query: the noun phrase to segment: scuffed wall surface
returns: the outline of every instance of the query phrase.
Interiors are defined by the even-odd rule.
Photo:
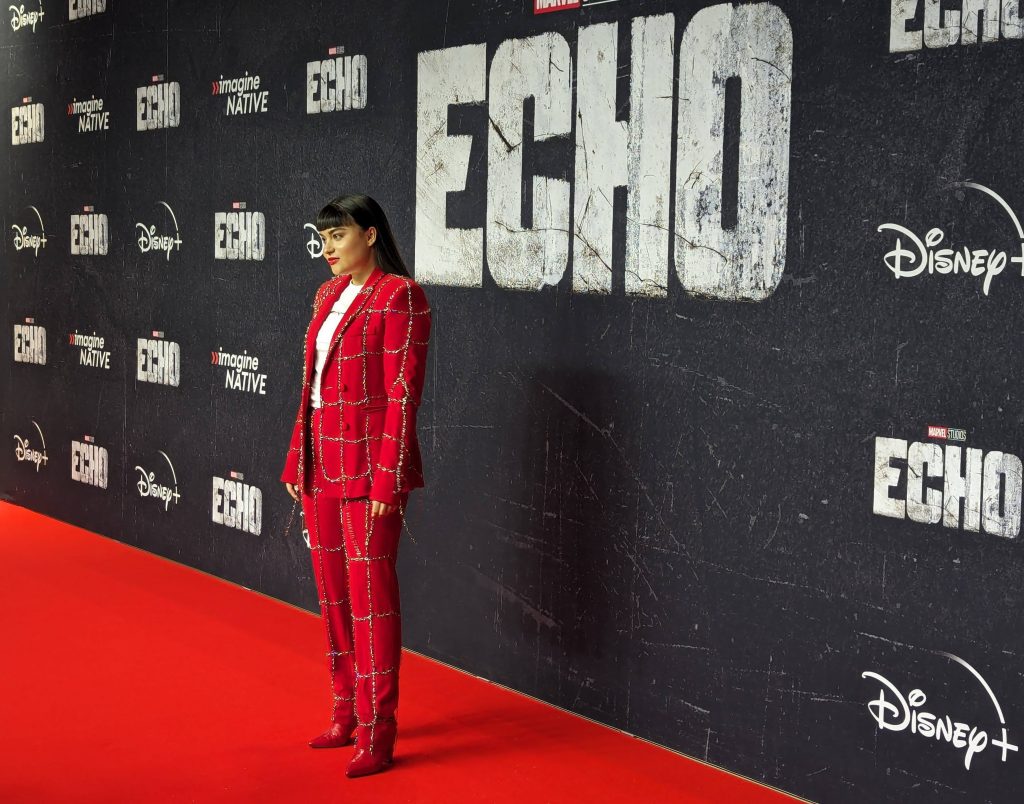
[[[338,192],[367,191],[381,201],[434,309],[430,370],[419,420],[428,488],[414,494],[400,561],[407,646],[720,766],[820,801],[1014,801],[1024,779],[1018,743],[1024,710],[1020,626],[1021,401],[1017,309],[1024,297],[1018,72],[1023,44],[1018,2],[797,2],[722,4],[642,0],[550,5],[545,14],[518,0],[346,5],[343,19],[331,3],[45,4],[31,0],[0,25],[0,86],[12,129],[2,146],[3,314],[11,350],[2,365],[0,488],[5,498],[313,609],[316,605],[308,551],[297,531],[283,535],[291,505],[277,481],[297,403],[301,342],[314,289],[328,274],[307,228],[320,204]]]

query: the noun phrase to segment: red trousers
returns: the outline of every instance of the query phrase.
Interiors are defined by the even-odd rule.
[[[327,634],[328,660],[333,695],[332,722],[344,722],[357,717],[357,744],[373,749],[376,726],[383,721],[394,721],[398,700],[398,679],[401,650],[401,621],[396,556],[408,495],[401,495],[396,511],[373,518],[369,499],[343,499],[316,492],[312,495],[301,495],[322,617]]]

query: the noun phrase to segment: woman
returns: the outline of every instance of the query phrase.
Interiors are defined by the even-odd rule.
[[[409,490],[424,486],[416,428],[416,410],[421,399],[431,321],[429,305],[421,288],[410,278],[385,215],[376,201],[365,195],[347,195],[332,200],[319,213],[316,224],[333,277],[317,290],[306,335],[301,402],[281,480],[294,500],[301,501],[307,527],[322,616],[326,629],[333,698],[331,728],[309,742],[313,748],[341,747],[355,741],[355,752],[346,772],[351,777],[375,773],[390,767],[395,743],[401,637],[396,555]]]

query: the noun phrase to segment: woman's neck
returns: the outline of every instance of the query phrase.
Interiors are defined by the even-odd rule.
[[[372,263],[370,265],[350,274],[351,280],[351,284],[358,286],[363,285],[377,266]]]

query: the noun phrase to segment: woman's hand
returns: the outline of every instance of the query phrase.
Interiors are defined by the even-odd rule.
[[[285,482],[284,484],[286,489],[288,493],[296,502],[300,502],[298,494],[298,489],[297,485]]]
[[[371,516],[375,517],[388,515],[398,508],[396,505],[390,505],[374,500],[373,499],[371,509]]]

